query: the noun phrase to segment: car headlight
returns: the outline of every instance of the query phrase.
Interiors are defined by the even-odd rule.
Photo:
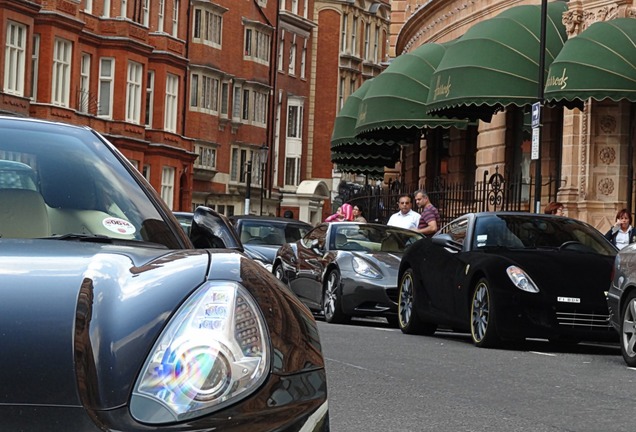
[[[132,416],[140,422],[158,424],[185,420],[215,411],[252,393],[266,379],[270,360],[269,338],[263,316],[249,293],[237,282],[205,282],[179,309],[163,331],[147,359],[133,391],[130,406]]]
[[[539,289],[526,272],[520,268],[516,266],[509,266],[506,270],[508,276],[515,286],[520,289],[532,293],[538,293]]]
[[[382,276],[380,272],[367,261],[359,257],[352,257],[352,266],[354,271],[359,274],[366,277],[373,278],[381,278]]]

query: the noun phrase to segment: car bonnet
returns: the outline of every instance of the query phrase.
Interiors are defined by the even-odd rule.
[[[209,255],[204,251],[185,251],[171,252],[164,249],[140,248],[50,240],[0,240],[0,344],[4,353],[0,358],[1,404],[62,405],[74,406],[81,404],[96,409],[107,409],[125,404],[144,361],[159,333],[173,312],[192,291],[204,281],[209,263]]]

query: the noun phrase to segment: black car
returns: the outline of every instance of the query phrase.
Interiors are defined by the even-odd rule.
[[[321,223],[297,242],[284,244],[279,250],[274,261],[273,272],[276,277],[288,285],[311,310],[322,314],[328,323],[346,323],[353,317],[381,316],[386,318],[390,324],[397,325],[397,271],[404,251],[423,236],[415,231],[378,224],[363,224],[351,222]]]
[[[618,331],[620,340],[621,351],[625,362],[631,367],[636,367],[636,273],[635,269],[636,261],[636,244],[633,243],[620,250],[615,259],[607,300],[610,313],[611,324]]]
[[[311,224],[294,219],[269,216],[241,215],[235,215],[229,217],[237,232],[244,248],[247,254],[263,263],[267,269],[271,271],[276,253],[283,244],[297,241],[313,228]]]
[[[9,166],[1,161],[18,161],[29,166],[38,187],[16,187],[16,181],[0,183],[0,344],[3,354],[0,360],[0,430],[7,431],[227,431],[328,431],[329,427],[325,368],[317,328],[311,312],[266,270],[242,254],[239,240],[228,221],[204,206],[194,212],[189,238],[155,191],[118,150],[92,129],[42,121],[0,117],[0,166]]]
[[[473,343],[479,347],[495,346],[506,340],[521,340],[528,337],[546,338],[553,341],[573,343],[585,340],[616,340],[616,332],[610,327],[606,298],[607,284],[610,279],[611,266],[617,251],[595,228],[583,222],[565,217],[528,213],[470,213],[452,221],[431,238],[416,243],[404,254],[399,271],[399,323],[403,333],[432,335],[439,326],[471,333]]]

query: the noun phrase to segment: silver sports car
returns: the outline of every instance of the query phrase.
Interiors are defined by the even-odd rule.
[[[321,223],[298,241],[285,244],[280,248],[274,261],[273,272],[277,278],[287,284],[296,295],[313,311],[323,313],[326,321],[332,323],[341,323],[348,322],[352,316],[384,316],[392,325],[397,325],[397,273],[402,255],[406,248],[424,236],[414,231],[377,224],[362,224],[351,222]]]

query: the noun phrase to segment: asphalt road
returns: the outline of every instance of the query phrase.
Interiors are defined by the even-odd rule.
[[[636,370],[626,367],[617,344],[595,345],[555,346],[543,340],[530,340],[523,344],[502,349],[479,349],[472,345],[469,335],[441,332],[432,337],[405,335],[380,321],[370,322],[354,321],[353,325],[336,325],[318,322],[327,370],[331,429],[335,432],[414,432],[419,431],[452,432],[475,431],[590,432],[635,431],[634,418],[636,410]]]

